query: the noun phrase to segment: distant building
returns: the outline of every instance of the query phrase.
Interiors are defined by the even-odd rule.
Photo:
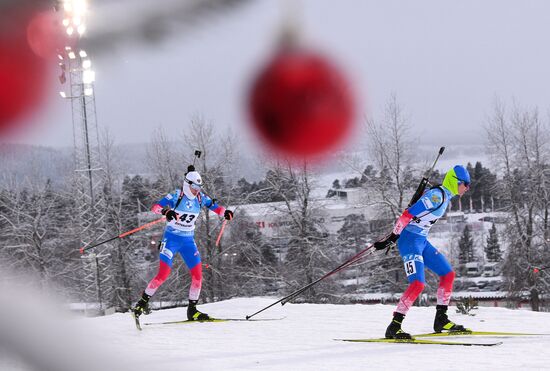
[[[314,199],[310,201],[310,206],[316,221],[323,225],[328,233],[335,234],[343,226],[345,218],[349,215],[356,214],[365,216],[365,220],[371,231],[377,230],[381,224],[385,225],[389,224],[394,220],[389,218],[383,218],[374,206],[365,205],[364,198],[364,190],[359,188],[345,189],[332,190],[336,192],[331,198]],[[246,211],[246,213],[265,236],[270,237],[276,236],[279,229],[290,225],[291,223],[287,216],[288,208],[285,202],[273,202],[269,203],[238,205],[238,211]],[[291,201],[292,205],[297,207],[296,201]]]

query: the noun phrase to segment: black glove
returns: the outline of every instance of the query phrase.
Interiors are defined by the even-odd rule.
[[[233,218],[233,212],[231,210],[227,210],[227,208],[224,213],[224,218],[227,220],[232,220]]]
[[[387,248],[391,248],[395,246],[395,243],[398,239],[399,237],[400,236],[392,232],[391,234],[382,240],[375,242],[373,245],[376,250],[383,250]]]
[[[167,221],[169,221],[169,222],[174,219],[177,219],[178,215],[177,214],[174,210],[170,209],[170,207],[166,206],[161,210],[161,214],[165,216]]]

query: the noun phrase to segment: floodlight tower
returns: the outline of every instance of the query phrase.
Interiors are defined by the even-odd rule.
[[[68,91],[61,91],[60,95],[71,102],[74,145],[74,160],[75,172],[74,176],[75,206],[78,212],[75,221],[79,223],[79,233],[81,246],[86,246],[103,238],[106,233],[105,202],[101,194],[103,187],[104,172],[101,166],[99,140],[96,117],[96,107],[94,93],[95,72],[91,69],[92,63],[85,50],[76,47],[66,46],[64,50],[58,55],[61,72],[60,80],[62,84],[68,82]],[[99,303],[99,313],[104,312],[105,300],[110,296],[111,278],[109,274],[109,245],[104,245],[101,250],[83,256],[84,270],[84,284],[86,300]],[[77,41],[85,31],[85,18],[86,4],[84,0],[64,0],[63,6],[64,14],[63,25],[68,36]]]

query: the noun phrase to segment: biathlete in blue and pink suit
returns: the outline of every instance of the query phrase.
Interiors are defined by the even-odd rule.
[[[428,233],[432,225],[443,216],[453,196],[462,196],[470,187],[470,176],[467,170],[461,165],[457,165],[447,173],[441,186],[433,187],[422,195],[420,199],[403,212],[397,221],[391,234],[385,239],[374,244],[375,248],[379,250],[392,246],[396,242],[403,261],[406,274],[409,282],[409,286],[401,297],[394,313],[392,321],[386,330],[385,337],[392,339],[410,339],[411,335],[401,329],[402,322],[409,309],[423,290],[425,285],[424,267],[428,267],[441,278],[437,292],[437,303],[434,327],[434,332],[451,331],[469,331],[462,326],[451,322],[447,316],[447,310],[451,295],[455,274],[447,259],[427,240]]]
[[[191,279],[189,294],[189,304],[187,312],[188,320],[205,320],[210,319],[208,315],[197,310],[196,306],[199,298],[202,284],[202,267],[200,255],[194,240],[195,223],[199,216],[201,208],[205,207],[228,220],[233,219],[233,212],[218,205],[215,201],[201,191],[203,183],[200,175],[191,164],[188,169],[184,179],[183,187],[167,195],[152,207],[153,213],[165,215],[167,222],[160,248],[160,262],[158,273],[149,283],[134,308],[134,314],[138,317],[142,314],[149,314],[148,302],[151,297],[169,276],[175,255],[179,253],[190,271]]]

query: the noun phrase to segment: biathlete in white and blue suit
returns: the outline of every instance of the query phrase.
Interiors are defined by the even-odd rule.
[[[433,187],[424,193],[420,199],[403,212],[397,221],[391,234],[385,239],[374,244],[375,248],[380,250],[392,246],[397,240],[397,247],[402,258],[409,285],[407,289],[401,297],[394,313],[393,318],[385,333],[386,338],[401,339],[410,339],[411,335],[401,330],[401,324],[406,314],[425,286],[425,279],[424,268],[427,267],[441,277],[437,293],[437,303],[434,327],[434,332],[451,331],[469,331],[462,326],[454,323],[448,319],[447,310],[451,295],[455,274],[447,259],[427,239],[428,233],[432,225],[443,216],[453,196],[462,196],[470,187],[470,176],[467,170],[461,165],[457,165],[446,174],[442,185]]]
[[[233,212],[218,205],[215,201],[201,191],[203,183],[200,175],[191,164],[188,169],[184,179],[183,187],[167,195],[152,207],[152,211],[157,214],[163,214],[166,218],[167,222],[160,248],[158,273],[149,283],[134,308],[134,313],[138,318],[142,313],[149,314],[148,303],[149,299],[169,276],[174,258],[179,252],[190,271],[191,281],[189,293],[189,303],[187,314],[188,320],[205,320],[210,319],[208,315],[197,310],[196,306],[199,298],[202,284],[202,267],[200,255],[194,240],[195,223],[199,216],[201,209],[205,207],[228,220],[233,219]]]

